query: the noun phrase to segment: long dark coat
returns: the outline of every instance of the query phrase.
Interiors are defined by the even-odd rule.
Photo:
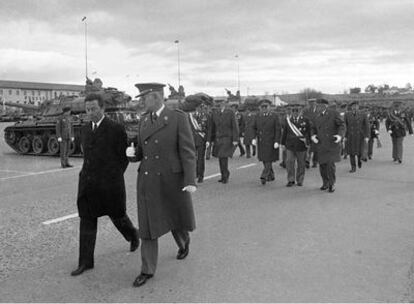
[[[301,115],[297,119],[295,122],[293,118],[291,118],[291,123],[297,127],[304,137],[300,138],[296,135],[290,127],[286,120],[287,118],[284,119],[284,126],[282,134],[281,144],[287,147],[286,149],[296,152],[300,152],[307,151],[307,146],[308,148],[310,142],[311,126],[309,119]]]
[[[152,122],[149,115],[144,115],[140,121],[137,139],[136,157],[130,161],[141,161],[138,171],[137,186],[137,195],[139,235],[143,239],[155,239],[173,230],[182,230],[191,231],[195,229],[195,219],[191,195],[190,193],[182,191],[183,186],[195,185],[196,160],[193,136],[187,115],[183,111],[164,108],[157,120]]]
[[[279,148],[274,149],[274,143],[280,143],[281,137],[281,126],[279,118],[276,113],[270,112],[266,114],[260,112],[256,117],[253,126],[253,131],[257,139],[258,157],[259,161],[266,162],[274,162],[279,160]]]
[[[330,162],[339,162],[341,159],[340,155],[341,149],[341,143],[335,143],[334,135],[339,135],[343,138],[345,131],[345,124],[339,113],[335,110],[327,109],[324,114],[320,113],[315,119],[312,128],[312,135],[316,135],[319,141],[317,145],[316,144],[318,155],[318,160],[320,164],[324,164]]]
[[[411,124],[411,123],[406,113],[402,112],[390,111],[385,122],[386,127],[387,131],[392,130],[391,137],[397,138],[406,136],[406,130],[408,130],[409,134],[413,134],[413,130]]]
[[[255,138],[255,133],[253,129],[253,125],[255,120],[256,114],[255,112],[246,112],[244,116],[245,127],[244,131],[243,144],[247,145],[251,145],[252,140]]]
[[[98,128],[94,132],[90,122],[81,128],[81,143],[83,150],[84,157],[83,166],[79,175],[79,181],[77,203],[78,211],[80,217],[98,217],[106,215],[116,218],[124,216],[126,212],[126,198],[124,178],[124,172],[128,165],[128,160],[125,154],[125,150],[127,147],[127,136],[123,127],[117,123],[105,117]]]
[[[362,155],[363,150],[364,146],[364,138],[369,138],[370,133],[370,129],[369,124],[367,117],[364,113],[360,112],[352,113],[354,112],[347,112],[344,117],[346,129],[345,137],[346,139],[346,147],[348,155]]]
[[[233,142],[237,142],[240,140],[239,135],[239,130],[235,116],[235,113],[229,109],[225,109],[223,112],[217,111],[212,112],[211,117],[211,123],[209,126],[209,130],[207,138],[209,142],[214,142],[213,151],[212,153],[214,157],[223,158],[228,157],[232,157],[235,150],[235,145],[234,147]]]
[[[315,124],[315,120],[318,115],[318,112],[315,106],[315,108],[306,107],[303,111],[302,114],[304,117],[308,119],[312,126],[313,125]],[[316,152],[317,150],[317,145],[313,142],[311,140],[310,147],[310,152]]]

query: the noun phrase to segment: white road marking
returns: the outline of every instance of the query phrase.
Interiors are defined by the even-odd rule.
[[[40,175],[45,174],[58,172],[62,172],[75,169],[79,169],[81,167],[74,167],[70,168],[63,168],[50,170],[37,172],[32,172],[25,174],[15,176],[0,178],[0,182],[2,180],[7,180],[19,178],[23,177]]]
[[[42,222],[42,224],[47,225],[60,222],[73,218],[78,217],[78,213],[73,213],[75,214],[72,214],[54,219],[45,221],[46,222]],[[235,168],[238,169],[242,169],[254,166],[257,164],[255,163],[252,163],[245,165]],[[212,178],[217,177],[221,175],[220,173],[216,173],[205,177],[204,180],[207,180]]]
[[[0,170],[0,172],[11,172],[20,173],[29,174],[33,174],[34,172],[21,171],[13,170]]]
[[[44,222],[41,224],[48,225],[53,223],[62,222],[60,221],[65,221],[65,220],[73,218],[78,217],[78,213],[73,213],[75,214],[72,214],[65,216],[50,220]]]

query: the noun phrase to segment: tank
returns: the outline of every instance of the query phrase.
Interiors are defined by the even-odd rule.
[[[56,134],[56,125],[63,108],[67,107],[71,107],[71,119],[74,131],[75,140],[71,144],[69,154],[73,156],[81,156],[82,154],[80,143],[80,130],[82,125],[90,122],[86,114],[84,102],[86,94],[93,92],[103,95],[105,103],[105,115],[109,118],[120,123],[125,127],[128,137],[128,145],[136,138],[139,119],[137,112],[127,107],[131,97],[120,91],[114,88],[93,87],[87,80],[84,93],[83,91],[80,96],[62,96],[53,100],[47,100],[38,106],[32,105],[7,103],[8,106],[18,107],[26,111],[30,111],[33,118],[23,121],[18,121],[14,125],[6,127],[4,131],[4,136],[6,143],[18,153],[28,155],[59,155],[59,145]]]

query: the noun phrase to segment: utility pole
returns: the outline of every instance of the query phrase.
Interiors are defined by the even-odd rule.
[[[88,65],[87,48],[87,24],[86,17],[85,15],[82,19],[82,23],[83,21],[85,25],[85,34],[84,32],[85,38],[85,72],[86,80],[88,77]]]

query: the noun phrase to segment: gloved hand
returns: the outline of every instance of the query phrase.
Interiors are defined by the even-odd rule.
[[[364,139],[366,143],[370,140],[368,139],[370,138],[366,137]]]
[[[207,141],[206,143],[206,147],[207,149],[210,145],[210,142]]]
[[[338,143],[341,141],[342,137],[339,135],[334,135],[335,141],[333,142]]]
[[[311,138],[312,141],[316,144],[318,144],[319,140],[318,140],[316,135],[313,135]]]
[[[273,147],[275,148],[273,149],[277,149],[279,146],[280,145],[276,142],[275,142]]]
[[[193,185],[188,185],[186,186],[181,190],[184,191],[191,193],[194,193],[197,189],[197,187]]]
[[[57,142],[62,142],[62,138],[60,137],[59,136],[57,140],[59,141]]]
[[[251,143],[254,147],[255,146],[257,145],[257,140],[255,139],[253,139]]]
[[[233,145],[236,146],[238,145],[238,141],[233,141]]]
[[[72,143],[75,139],[74,137],[71,137],[71,138]]]
[[[380,131],[376,130],[373,132],[377,135],[380,133],[378,132]]]
[[[126,150],[126,156],[129,157],[133,157],[131,158],[135,157],[135,151],[136,153],[135,149],[134,144],[132,141],[130,148],[129,146]]]
[[[390,130],[386,131],[390,134],[392,134],[392,130]]]

